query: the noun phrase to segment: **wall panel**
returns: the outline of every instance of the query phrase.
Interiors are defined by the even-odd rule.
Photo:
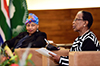
[[[72,21],[73,21],[76,14],[79,10],[85,10],[91,12],[93,16],[94,20],[94,22],[91,28],[91,29],[95,34],[100,41],[100,16],[99,18],[100,14],[100,8],[83,8],[85,9],[81,8],[83,9],[79,8],[81,9],[67,9],[53,10],[29,10],[29,13],[33,13],[37,15],[39,18],[39,27],[40,25],[39,30],[40,30],[46,33],[47,35],[47,39],[49,40],[53,40],[55,44],[56,42],[57,44],[62,43],[72,43],[74,40],[78,35],[78,33],[73,31],[72,26]]]

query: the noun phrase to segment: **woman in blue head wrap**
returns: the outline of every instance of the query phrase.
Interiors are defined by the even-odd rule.
[[[22,32],[17,36],[13,38],[12,39],[5,42],[4,43],[2,46],[3,47],[7,44],[10,48],[10,49],[14,50],[12,49],[19,48],[25,48],[29,46],[29,43],[33,49],[34,46],[35,48],[38,47],[45,47],[46,43],[44,40],[44,38],[47,38],[46,33],[42,32],[38,30],[39,27],[38,22],[39,24],[39,20],[37,16],[31,13],[29,13],[28,18],[27,18],[25,23],[27,32]]]
[[[30,13],[27,19],[26,18],[25,26],[26,24],[26,29],[29,34],[30,37],[31,35],[32,34],[37,31],[38,32],[39,25],[38,24],[39,20],[37,16],[31,13]]]

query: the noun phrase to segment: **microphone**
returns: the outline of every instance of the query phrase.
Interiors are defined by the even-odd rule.
[[[47,45],[46,44],[46,49],[51,50],[60,50],[59,46],[58,48],[56,44],[50,44],[49,41],[45,38],[44,40],[46,41]]]
[[[46,38],[43,39],[46,41],[47,45],[44,47],[46,47],[50,44],[49,41],[48,42]]]

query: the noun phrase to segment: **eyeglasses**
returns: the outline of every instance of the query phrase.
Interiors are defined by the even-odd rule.
[[[79,21],[84,19],[76,19],[78,18],[74,19],[74,21]]]

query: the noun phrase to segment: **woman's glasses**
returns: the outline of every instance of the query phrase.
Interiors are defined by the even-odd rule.
[[[79,21],[84,19],[76,19],[78,18],[74,19],[74,21]]]

